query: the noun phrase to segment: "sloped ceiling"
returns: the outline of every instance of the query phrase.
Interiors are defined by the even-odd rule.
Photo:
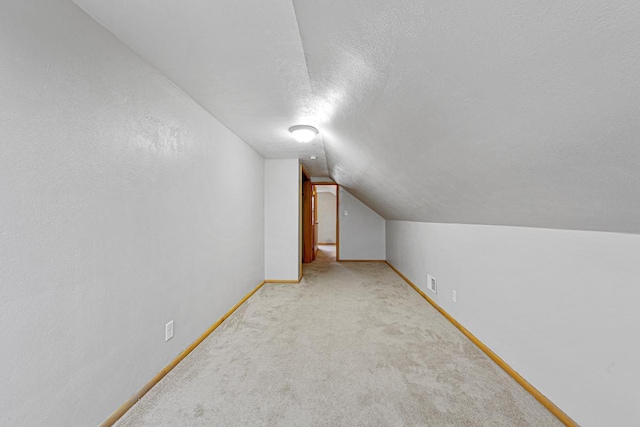
[[[489,2],[352,0],[188,1],[77,0],[78,4],[193,97],[243,139],[267,157],[319,155],[313,175],[322,175],[325,152],[330,176],[387,219],[631,232],[640,233],[640,3],[634,0],[496,1]],[[285,129],[301,121],[316,125],[323,135],[311,144],[303,147],[291,142]]]
[[[218,0],[212,1],[190,0],[74,0],[78,5],[177,85],[242,139],[267,158],[300,158],[311,176],[328,176],[321,135],[308,144],[297,143],[288,132],[289,127],[299,124],[321,125],[316,118],[319,114],[314,105],[309,78],[293,5],[290,0]],[[312,155],[318,158],[314,161],[308,160]]]

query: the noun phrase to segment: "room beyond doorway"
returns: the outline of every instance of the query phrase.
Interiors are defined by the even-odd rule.
[[[313,182],[305,175],[303,169],[302,184],[301,210],[302,226],[302,263],[312,262],[318,254],[319,245],[335,246],[335,259],[339,259],[339,227],[338,206],[339,200],[338,184],[330,182]]]
[[[336,245],[318,244],[318,251],[317,255],[316,260],[321,259],[325,259],[330,262],[336,262]]]
[[[318,245],[336,245],[337,241],[337,185],[315,185],[317,196],[317,209]]]

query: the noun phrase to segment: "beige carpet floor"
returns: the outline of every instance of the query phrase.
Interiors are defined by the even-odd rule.
[[[466,338],[384,263],[337,263],[324,251],[315,262],[305,267],[303,280],[299,285],[275,284],[265,285],[232,315],[121,419],[117,426],[497,426],[556,426],[562,424]]]

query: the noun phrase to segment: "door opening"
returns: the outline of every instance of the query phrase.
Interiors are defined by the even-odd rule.
[[[338,209],[339,197],[338,184],[331,182],[313,182],[305,170],[301,167],[301,209],[300,213],[301,241],[301,264],[313,262],[319,256],[339,260],[339,222]]]
[[[316,230],[318,247],[316,250],[322,256],[337,260],[338,258],[339,241],[338,236],[338,185],[334,183],[313,183],[314,191],[316,195],[315,211],[316,219]]]
[[[315,259],[317,242],[315,239],[316,234],[314,189],[309,177],[303,169],[302,182],[302,213],[301,217],[302,227],[302,262],[307,263],[311,262]]]

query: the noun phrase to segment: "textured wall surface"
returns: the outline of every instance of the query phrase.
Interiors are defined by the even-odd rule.
[[[76,6],[64,0],[3,1],[0,10],[0,245],[0,321],[3,325],[0,352],[0,426],[96,426],[264,278],[263,158]],[[164,339],[164,324],[173,318],[176,336],[166,343]]]
[[[321,128],[331,176],[386,219],[439,222],[529,226],[547,228],[598,230],[640,233],[640,167],[640,77],[640,4],[637,0],[485,1],[468,3],[445,0],[390,2],[386,0],[321,1],[294,0],[316,104],[331,103],[334,112]]]
[[[455,223],[489,224],[640,233],[640,197],[636,196],[640,183],[640,120],[640,2],[634,0],[501,1],[464,3],[445,0],[390,2],[386,0],[303,0],[184,2],[161,0],[150,2],[75,0],[104,25],[267,157],[299,157],[312,175],[326,175],[325,153],[331,177],[386,219]],[[293,143],[286,129],[299,121],[316,125],[322,133],[309,145]]]
[[[638,255],[640,251],[640,236],[612,233],[555,230],[513,227],[483,226],[387,221],[387,260],[397,268],[553,402],[582,426],[629,426],[638,424],[640,417],[640,394],[636,391],[640,377],[640,348],[637,341],[640,316],[637,305],[640,298]],[[437,278],[438,292],[435,296],[426,287],[427,272]],[[457,289],[457,303],[452,302],[452,289]]]
[[[265,164],[265,204],[264,208],[265,228],[265,277],[269,280],[298,280],[300,272],[300,221],[299,217],[300,203],[300,181],[301,177],[300,164],[297,159],[266,159]]]
[[[339,256],[340,260],[385,260],[385,220],[380,216],[340,186],[339,191],[339,235],[340,239]]]
[[[337,212],[336,210],[337,196],[329,192],[318,192],[318,242],[323,243],[336,243],[336,226]]]
[[[324,175],[323,141],[331,176],[365,204],[345,193],[345,201],[370,220],[370,227],[350,216],[341,220],[344,258],[385,258],[384,221],[366,205],[388,219],[614,231],[639,233],[640,136],[640,2],[632,0],[503,1],[485,2],[351,0],[247,2],[145,2],[76,0],[109,29],[223,119],[220,123],[83,13],[65,0],[6,1],[0,7],[0,312],[6,346],[0,347],[0,424],[93,425],[101,420],[264,276],[264,161],[225,127],[241,132],[267,155],[318,156],[316,176]],[[462,289],[458,305],[446,308],[579,422],[607,424],[606,416],[624,425],[640,418],[632,384],[640,379],[628,359],[639,355],[626,338],[639,335],[629,304],[639,299],[630,284],[639,274],[628,258],[639,252],[633,236],[522,230],[513,228],[418,225],[390,222],[390,259],[419,284],[424,278],[424,262],[446,257],[443,267],[434,267],[442,285],[471,286],[480,271],[483,287]],[[316,123],[323,135],[307,146],[293,145],[285,129],[296,121]],[[487,320],[462,307],[471,300],[488,303]],[[161,328],[170,317],[176,319],[176,338],[164,344]],[[524,305],[531,299],[545,308],[532,312]],[[558,286],[540,293],[549,279]],[[499,329],[514,317],[513,330]],[[470,235],[481,229],[493,235]]]
[[[190,95],[233,131],[267,158],[300,158],[309,174],[316,176],[327,176],[328,172],[321,134],[308,143],[300,145],[287,131],[292,125],[305,124],[320,126],[324,115],[330,112],[330,105],[317,105],[314,100],[292,0],[249,0],[183,1],[167,0],[141,1],[119,0],[75,0],[81,7]],[[316,160],[310,161],[309,155],[317,156]]]

